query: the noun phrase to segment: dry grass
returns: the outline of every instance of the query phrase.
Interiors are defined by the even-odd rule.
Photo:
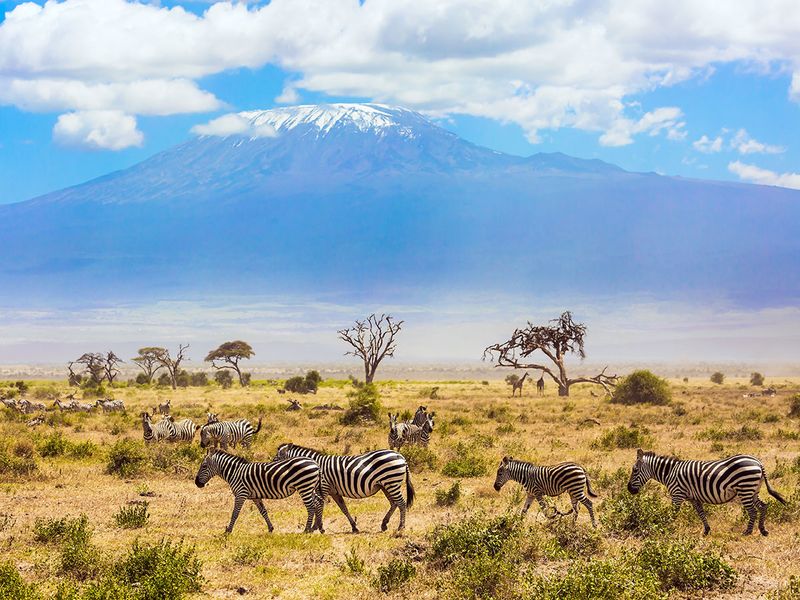
[[[126,480],[104,472],[108,448],[123,436],[141,440],[138,413],[171,396],[174,415],[202,421],[210,408],[224,417],[264,417],[264,427],[249,455],[258,460],[270,460],[279,442],[292,441],[332,452],[355,453],[386,446],[386,426],[346,427],[338,423],[340,413],[309,410],[316,404],[346,405],[347,386],[325,382],[316,396],[302,397],[304,411],[285,412],[286,399],[265,385],[223,391],[216,387],[177,390],[121,388],[112,391],[127,404],[127,416],[53,414],[53,423],[30,430],[19,417],[0,407],[0,439],[20,442],[8,451],[32,456],[40,468],[31,474],[0,474],[0,549],[29,582],[37,582],[46,593],[54,591],[58,581],[58,551],[32,540],[35,519],[88,515],[95,544],[109,561],[123,554],[135,539],[154,542],[166,538],[196,546],[206,580],[200,596],[236,597],[239,586],[249,589],[248,597],[372,599],[378,593],[373,584],[378,566],[427,548],[433,527],[479,511],[494,515],[519,506],[522,498],[511,483],[498,494],[493,490],[494,470],[501,457],[508,454],[545,465],[569,459],[585,465],[601,498],[595,505],[600,516],[615,471],[630,468],[635,450],[605,449],[596,441],[612,428],[637,426],[655,440],[654,450],[687,458],[714,458],[741,452],[753,453],[764,461],[772,485],[789,499],[800,482],[797,466],[798,420],[787,418],[789,398],[800,390],[800,380],[769,381],[779,389],[774,398],[743,398],[746,380],[731,380],[721,386],[698,380],[671,381],[674,401],[670,406],[619,406],[590,395],[589,387],[574,386],[570,399],[558,398],[552,388],[543,398],[526,389],[524,398],[509,398],[510,387],[501,382],[438,382],[437,399],[422,402],[438,414],[432,445],[437,470],[424,466],[412,476],[418,496],[403,536],[393,535],[397,514],[384,535],[378,528],[388,505],[383,495],[348,503],[364,534],[350,535],[348,522],[332,502],[325,506],[325,535],[300,533],[306,514],[298,497],[266,503],[277,532],[270,534],[254,506],[247,504],[231,536],[223,535],[233,504],[228,486],[218,478],[201,491],[192,483],[198,464],[184,457],[160,456],[161,470],[148,467],[142,475]],[[710,510],[711,536],[699,545],[718,548],[740,573],[736,589],[716,596],[758,598],[800,574],[800,566],[794,561],[800,542],[800,519],[791,511],[768,517],[769,538],[740,536],[744,524],[738,504]],[[442,468],[467,446],[490,465],[487,476],[460,479],[460,497],[454,506],[437,506],[436,491],[448,490],[456,480],[441,474]],[[431,382],[380,382],[384,411],[414,411]],[[72,443],[91,442],[98,448],[91,456],[69,454],[43,458],[36,449],[56,430]],[[123,505],[142,499],[141,492],[150,492],[147,525],[141,529],[119,529],[113,517]],[[442,574],[417,562],[416,595],[437,598],[436,579]],[[642,541],[616,538],[601,530],[603,540],[595,557],[611,558]],[[680,533],[701,539],[702,527],[687,505],[676,523]],[[574,558],[543,558],[533,567],[546,574],[565,570]],[[346,554],[363,559],[365,573],[355,573],[346,566]],[[545,523],[545,517],[532,509],[527,520]],[[588,515],[583,511],[578,526],[588,527]],[[759,430],[760,440],[748,428],[742,436],[742,425]],[[169,451],[150,446],[150,456]],[[666,490],[651,483],[658,493],[666,497]],[[566,510],[566,498],[559,499],[559,508]]]

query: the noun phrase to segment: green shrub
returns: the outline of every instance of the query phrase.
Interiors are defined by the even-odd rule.
[[[59,544],[67,541],[78,542],[85,542],[89,540],[91,532],[88,526],[88,518],[84,513],[80,517],[74,518],[65,517],[58,519],[47,519],[37,518],[34,523],[33,533],[35,541],[48,544]]]
[[[479,514],[449,525],[438,525],[431,534],[431,545],[429,559],[440,566],[448,566],[461,559],[482,556],[493,557],[499,555],[505,545],[520,535],[523,529],[521,515],[502,515],[489,520],[485,515]]]
[[[755,386],[763,386],[765,379],[762,373],[756,372],[752,372],[750,378],[750,385]]]
[[[630,494],[627,490],[623,489],[615,492],[603,502],[600,512],[600,519],[604,526],[617,535],[644,537],[654,534],[669,533],[674,527],[674,509],[662,496],[648,491],[642,491],[635,495]]]
[[[514,563],[505,557],[491,557],[483,555],[457,562],[442,576],[437,586],[441,592],[440,597],[450,600],[474,599],[479,600],[494,600],[502,598],[518,598],[518,580]]]
[[[605,450],[638,448],[651,446],[653,443],[653,439],[646,428],[630,427],[620,425],[608,431],[592,443],[592,448]]]
[[[598,553],[603,541],[600,533],[595,528],[588,528],[572,522],[572,518],[561,518],[549,521],[546,527],[552,538],[549,544],[549,555],[553,558],[570,558],[589,557]]]
[[[237,547],[233,555],[232,559],[235,564],[242,566],[256,566],[261,560],[265,551],[257,545],[244,544]]]
[[[757,427],[746,424],[737,429],[723,429],[715,427],[710,428],[698,434],[698,439],[706,439],[712,441],[753,441],[763,439],[763,434]]]
[[[224,389],[228,389],[232,386],[233,382],[233,378],[230,371],[226,369],[220,370],[215,373],[214,379],[218,385]],[[161,385],[161,382],[159,378],[159,385]]]
[[[710,381],[715,384],[719,385],[723,384],[725,377],[724,373],[719,372],[715,372],[710,376]]]
[[[405,457],[411,471],[417,473],[427,469],[432,470],[437,468],[438,460],[434,452],[428,448],[420,446],[405,446],[400,449],[401,454]]]
[[[612,395],[611,402],[628,405],[637,404],[665,405],[671,401],[671,393],[668,382],[647,370],[638,370],[625,377],[616,387]]]
[[[354,575],[363,575],[367,573],[365,561],[359,555],[354,545],[345,555],[344,569]]]
[[[460,498],[461,492],[460,482],[456,481],[449,489],[437,489],[435,493],[436,503],[439,506],[452,506],[456,504]]]
[[[376,385],[371,384],[365,384],[348,392],[349,406],[342,415],[341,422],[346,425],[354,425],[366,422],[378,422],[383,411],[380,401],[380,396]]]
[[[790,417],[800,417],[800,393],[794,395],[789,399],[790,403],[790,407],[788,415]]]
[[[106,473],[113,474],[123,478],[132,477],[137,475],[142,472],[147,463],[147,457],[141,443],[126,438],[117,441],[109,450],[108,460],[106,468]]]
[[[528,596],[540,600],[589,599],[596,600],[647,600],[662,599],[668,597],[661,591],[659,582],[654,575],[627,561],[618,559],[614,560],[579,562],[572,565],[566,574],[546,577],[534,577],[529,584],[530,592]]]
[[[35,457],[32,452],[27,452],[27,447],[18,444],[11,450],[4,446],[0,445],[0,475],[8,477],[27,477],[32,475],[38,471],[38,464]]]
[[[148,508],[149,504],[145,501],[137,501],[130,506],[124,506],[114,515],[114,519],[118,527],[125,529],[135,529],[144,527],[147,523],[149,518]]]
[[[442,472],[445,476],[459,478],[481,477],[488,473],[488,463],[486,459],[483,455],[478,453],[474,447],[460,442],[453,449],[454,457],[444,465]]]
[[[194,547],[184,547],[182,543],[174,544],[169,541],[163,541],[152,545],[135,540],[126,557],[117,563],[114,568],[117,578],[124,584],[137,587],[136,597],[141,600],[177,600],[189,593],[199,591],[203,582],[201,573],[202,565],[196,556]]]
[[[641,568],[653,573],[661,583],[661,588],[666,591],[677,589],[683,591],[693,591],[719,589],[729,589],[734,586],[737,578],[737,572],[717,554],[713,552],[696,550],[694,542],[680,541],[647,540],[634,558]]]
[[[41,597],[35,585],[26,583],[17,570],[11,563],[0,563],[0,598],[4,598],[18,600],[36,600]]]
[[[59,568],[59,572],[82,581],[97,575],[101,568],[101,556],[97,548],[89,542],[88,535],[85,539],[79,537],[65,540],[61,545],[61,554]]]
[[[768,600],[800,600],[800,577],[795,576],[791,576],[786,586],[783,586],[777,590],[771,592],[766,596]]]
[[[64,437],[61,432],[54,432],[46,437],[39,443],[38,448],[39,454],[43,457],[50,457],[69,456],[73,458],[83,458],[88,457],[94,454],[96,450],[96,445],[89,441],[75,443]]]
[[[377,567],[378,573],[375,581],[375,585],[381,592],[388,593],[400,589],[412,579],[416,573],[416,569],[412,563],[407,560],[394,559],[385,565]]]

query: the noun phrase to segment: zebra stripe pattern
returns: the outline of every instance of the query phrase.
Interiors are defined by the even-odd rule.
[[[722,504],[738,498],[748,514],[749,520],[744,535],[752,534],[758,512],[758,526],[762,535],[768,535],[765,525],[766,504],[758,497],[763,480],[769,494],[782,503],[786,503],[785,499],[770,486],[763,465],[757,458],[747,455],[738,455],[715,461],[681,460],[674,457],[661,456],[638,449],[637,456],[628,484],[629,493],[636,494],[652,478],[668,488],[676,514],[685,499],[691,503],[704,525],[704,535],[708,535],[710,529],[702,504]]]
[[[424,422],[421,427],[411,423],[401,422],[397,422],[398,415],[392,415],[390,412],[390,429],[388,439],[389,445],[391,449],[398,449],[405,445],[419,445],[426,447],[429,445],[431,434],[433,430],[435,413],[423,413]]]
[[[593,527],[596,527],[593,504],[587,496],[597,497],[591,487],[589,479],[584,469],[576,463],[566,462],[551,466],[539,466],[507,456],[500,463],[494,485],[495,490],[499,491],[510,480],[520,483],[527,492],[527,497],[521,513],[526,514],[535,498],[546,515],[548,508],[544,501],[544,496],[557,497],[565,492],[569,494],[572,510],[562,514],[556,507],[550,517],[573,514],[573,523],[577,520],[579,504],[584,504],[588,510]]]
[[[155,424],[152,423],[151,416],[148,412],[142,412],[141,415],[143,431],[143,438],[146,443],[150,443],[162,441],[170,441],[175,438],[176,432],[173,422],[169,419],[165,418]]]
[[[174,421],[174,418],[170,416],[169,419],[173,424],[175,431],[175,441],[185,441],[192,442],[196,433],[199,428],[200,427],[190,419],[183,419],[179,421]]]
[[[398,531],[405,528],[406,510],[413,505],[415,493],[406,459],[399,453],[389,450],[378,450],[354,456],[327,455],[315,450],[292,444],[283,444],[277,449],[276,460],[292,457],[304,457],[314,460],[320,467],[322,475],[321,488],[321,499],[331,496],[348,520],[354,533],[358,532],[356,521],[350,514],[343,498],[361,499],[372,496],[381,490],[392,505],[382,521],[381,530],[386,531],[390,519],[396,509],[400,510],[400,520]],[[405,481],[407,495],[403,498],[402,485]]]
[[[388,413],[389,417],[389,425],[388,442],[389,448],[393,450],[398,449],[403,445],[402,441],[410,424],[405,422],[398,422],[399,414]]]
[[[415,413],[413,418],[411,424],[421,427],[426,423],[427,419],[427,407],[423,406],[419,406]]]
[[[241,457],[218,450],[210,450],[201,464],[195,479],[196,487],[203,488],[213,476],[219,476],[228,483],[234,496],[234,507],[230,522],[226,529],[226,533],[231,533],[245,500],[253,500],[267,525],[271,533],[274,529],[263,502],[264,499],[279,499],[286,498],[297,492],[300,496],[307,510],[307,520],[305,526],[305,533],[317,530],[324,532],[322,521],[322,502],[319,494],[320,482],[320,467],[312,460],[304,458],[293,458],[269,463],[251,462]]]
[[[254,436],[261,430],[262,424],[262,418],[259,418],[257,427],[253,428],[252,424],[247,419],[242,419],[234,421],[217,421],[205,424],[200,430],[201,447],[205,448],[212,444],[216,447],[221,446],[225,451],[231,444],[234,448],[238,443],[245,447],[249,447],[252,443]]]

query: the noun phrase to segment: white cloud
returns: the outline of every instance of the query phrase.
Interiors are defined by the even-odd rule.
[[[431,4],[412,0],[275,0],[262,6],[223,2],[212,3],[202,16],[152,3],[117,0],[66,0],[39,5],[26,2],[9,11],[0,27],[0,78],[6,81],[69,81],[91,86],[127,85],[147,81],[166,86],[173,81],[193,82],[206,75],[238,68],[259,68],[272,63],[297,76],[278,99],[289,103],[298,90],[401,104],[437,115],[470,114],[518,124],[534,142],[542,130],[568,127],[602,134],[603,144],[628,144],[637,133],[684,139],[685,129],[679,120],[663,126],[629,114],[628,97],[697,77],[706,77],[716,65],[735,61],[760,65],[799,65],[800,14],[794,0],[771,0],[766,8],[760,0],[738,0],[735,10],[714,0],[677,0],[667,6],[658,0],[585,2],[581,0],[522,2],[514,0],[442,0]],[[58,89],[51,93],[67,110],[114,109],[137,114],[203,110],[217,99],[187,89],[170,104],[163,98],[133,102],[125,92],[104,92],[98,87],[95,94],[103,99],[90,103]],[[17,85],[21,94],[1,101],[35,108],[43,104],[37,84]],[[793,74],[789,96],[800,102],[800,75]],[[673,108],[662,106],[648,113],[652,119]]]
[[[646,133],[654,137],[666,129],[668,139],[679,140],[686,138],[686,133],[684,129],[685,123],[679,119],[683,116],[681,110],[675,107],[662,107],[643,115],[638,121],[622,118],[615,121],[609,130],[600,137],[600,144],[606,146],[620,146],[629,144],[633,142],[632,135]]]
[[[691,144],[697,150],[703,153],[717,153],[721,151],[723,146],[724,141],[722,137],[718,136],[712,140],[708,136],[704,135],[700,138]]]
[[[140,146],[143,141],[143,135],[137,128],[136,118],[118,111],[110,110],[106,111],[87,111],[67,113],[59,116],[53,130],[53,136],[56,142],[64,145],[80,147],[95,150],[105,149],[112,150],[119,150],[134,146]]]
[[[739,129],[731,141],[731,147],[736,150],[741,154],[751,154],[755,153],[774,154],[784,153],[785,148],[773,145],[765,144],[750,137],[745,129]]]
[[[231,135],[240,135],[254,138],[273,137],[277,135],[276,131],[271,125],[265,124],[255,124],[249,119],[239,114],[234,113],[221,116],[212,120],[206,124],[197,125],[192,128],[192,132],[198,135],[218,136],[223,137]]]
[[[300,95],[296,88],[291,85],[285,86],[280,95],[275,98],[276,103],[283,104],[297,104],[300,100]]]
[[[737,175],[740,179],[757,184],[776,186],[796,189],[800,189],[800,173],[779,173],[748,164],[739,161],[735,161],[728,164],[728,170]]]

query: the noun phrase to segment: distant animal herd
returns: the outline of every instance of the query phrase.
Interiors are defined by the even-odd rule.
[[[291,443],[281,444],[271,462],[253,462],[230,452],[238,446],[249,447],[262,427],[262,418],[255,427],[248,419],[221,420],[217,414],[207,413],[207,422],[200,427],[190,419],[175,420],[168,401],[140,414],[144,442],[148,443],[171,442],[192,442],[199,430],[201,447],[207,449],[194,481],[200,489],[217,475],[229,485],[234,497],[234,509],[226,531],[231,533],[245,500],[253,500],[271,532],[273,527],[263,501],[299,495],[307,511],[305,532],[323,531],[323,511],[325,500],[330,496],[348,520],[353,532],[359,532],[356,520],[348,511],[345,499],[362,499],[383,492],[391,506],[382,521],[381,530],[385,531],[394,512],[399,509],[399,530],[404,530],[407,510],[414,504],[415,492],[408,463],[398,450],[409,445],[429,446],[434,429],[435,413],[420,405],[409,421],[401,421],[398,413],[389,413],[388,448],[350,456],[329,454]],[[627,486],[629,492],[636,495],[651,478],[668,489],[676,513],[684,502],[690,503],[703,523],[705,536],[711,531],[704,509],[704,504],[722,504],[738,498],[748,515],[748,522],[744,534],[751,534],[757,522],[760,533],[766,537],[766,503],[758,497],[763,482],[769,494],[783,504],[787,501],[770,486],[763,464],[754,456],[738,455],[715,461],[683,460],[638,449]],[[585,469],[572,461],[543,467],[505,455],[497,468],[494,489],[499,492],[508,481],[519,482],[527,494],[522,511],[526,514],[534,499],[548,518],[571,515],[576,522],[580,505],[585,505],[594,527],[596,523],[592,499],[596,497]],[[93,404],[83,404],[69,397],[69,403],[56,400],[54,406],[63,411],[89,412],[99,408],[105,413],[126,411],[122,400],[98,400]],[[1,399],[4,405],[25,414],[45,410],[45,404],[25,400]],[[567,493],[572,509],[564,513],[545,504],[545,497],[557,497]]]

